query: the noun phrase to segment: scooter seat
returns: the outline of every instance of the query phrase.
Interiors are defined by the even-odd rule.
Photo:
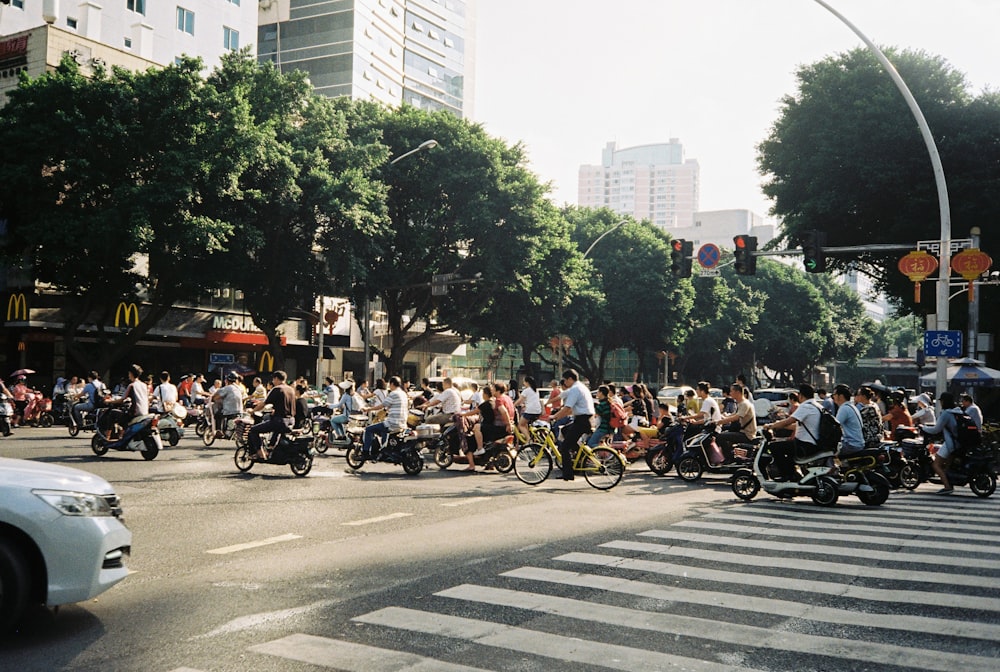
[[[805,464],[824,459],[834,457],[835,453],[831,451],[826,451],[824,452],[816,453],[804,456],[795,456],[795,464]]]

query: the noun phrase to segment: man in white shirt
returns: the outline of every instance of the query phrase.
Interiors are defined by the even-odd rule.
[[[460,393],[454,386],[450,377],[446,377],[442,382],[443,390],[424,406],[425,412],[434,407],[439,407],[439,413],[433,415],[425,416],[424,423],[443,425],[452,422],[454,415],[458,413],[462,410],[462,401]]]
[[[771,442],[771,449],[782,478],[788,481],[798,481],[800,476],[795,467],[795,456],[815,454],[819,452],[816,444],[819,436],[821,411],[818,401],[814,400],[815,390],[810,384],[802,384],[797,395],[799,405],[793,414],[777,422],[764,425],[764,429],[779,429],[797,423],[793,440]]]
[[[212,404],[218,404],[221,409],[222,422],[215,425],[223,432],[232,418],[238,417],[242,414],[244,403],[243,389],[238,385],[239,377],[236,372],[231,372],[226,376],[227,384],[212,395]]]
[[[154,407],[157,412],[162,413],[169,412],[178,401],[178,392],[177,387],[170,382],[170,374],[166,371],[162,371],[160,375],[160,384],[154,389],[153,394]]]
[[[579,375],[575,369],[569,369],[563,372],[562,380],[564,389],[560,396],[563,405],[553,417],[553,421],[572,415],[573,421],[562,430],[563,439],[559,446],[562,462],[562,480],[574,480],[573,463],[577,446],[581,437],[591,431],[591,419],[595,412],[594,400],[588,387],[579,380]]]

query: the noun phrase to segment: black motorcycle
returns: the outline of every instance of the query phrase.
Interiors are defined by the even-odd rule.
[[[354,470],[360,470],[366,462],[383,462],[402,466],[407,475],[417,475],[423,470],[424,462],[421,452],[427,439],[418,437],[414,431],[409,428],[391,431],[384,441],[378,437],[372,442],[371,455],[365,457],[361,443],[354,443],[347,449],[346,460],[349,467]]]
[[[947,470],[948,480],[951,485],[961,487],[967,485],[973,493],[982,498],[988,498],[995,492],[997,477],[995,457],[990,446],[983,445],[972,448],[957,447]],[[934,451],[932,446],[939,445],[943,437],[926,435],[923,439],[904,439],[901,443],[904,454],[914,467],[915,475],[912,484],[907,483],[906,488],[914,489],[922,482],[940,482],[932,467]]]
[[[760,442],[760,438],[738,444],[730,451],[724,451],[716,442],[715,424],[709,424],[685,442],[685,449],[676,460],[676,470],[679,477],[688,482],[695,482],[705,473],[734,474],[737,470],[750,467]]]
[[[478,454],[478,444],[472,431],[466,433],[466,450],[473,451],[474,462],[476,466],[494,469],[501,473],[509,473],[513,468],[514,464],[512,454],[512,436],[507,436],[504,440],[487,442],[482,452]],[[434,457],[435,464],[441,469],[446,469],[451,466],[459,455],[461,450],[461,440],[460,431],[457,424],[451,424],[428,446]]]

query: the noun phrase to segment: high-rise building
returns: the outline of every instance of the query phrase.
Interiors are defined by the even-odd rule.
[[[603,151],[601,165],[585,165],[580,167],[578,175],[578,205],[586,207],[606,207],[616,212],[651,221],[655,225],[664,229],[692,226],[699,203],[700,169],[697,160],[684,158],[683,147],[678,139],[672,138],[668,143],[652,144],[619,149],[616,142],[609,142]]]
[[[275,63],[283,71],[294,69],[306,71],[316,92],[333,97],[373,98],[391,105],[405,103],[425,109],[444,109],[462,117],[473,116],[475,0],[261,0],[258,59]]]

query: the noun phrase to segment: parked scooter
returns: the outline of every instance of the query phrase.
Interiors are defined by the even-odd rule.
[[[237,440],[237,448],[234,455],[234,461],[238,471],[247,472],[256,464],[281,465],[288,465],[295,476],[302,477],[306,476],[312,468],[315,452],[312,448],[312,437],[307,435],[303,436],[290,430],[273,434],[271,438],[263,444],[269,446],[268,458],[264,460],[259,459],[251,450],[245,440],[244,428],[248,431],[250,425],[242,418],[236,421],[241,425],[240,434],[244,440]]]
[[[358,470],[368,461],[373,462],[385,462],[402,466],[407,475],[417,475],[423,470],[424,462],[421,452],[424,443],[427,439],[419,438],[413,430],[408,427],[390,432],[384,442],[377,437],[372,443],[370,456],[366,458],[363,453],[363,446],[359,443],[354,444],[347,450],[346,461],[351,469]]]
[[[91,448],[96,455],[101,456],[105,454],[110,450],[140,452],[145,460],[153,460],[163,448],[162,440],[157,429],[159,419],[158,415],[148,414],[135,419],[122,430],[117,425],[110,432],[111,438],[107,437],[100,431],[95,431],[91,441]],[[97,422],[100,427],[100,417],[110,409],[103,408],[99,410]]]
[[[477,455],[478,445],[474,434],[470,431],[466,433],[466,449],[473,452],[473,458],[476,466],[495,469],[501,473],[509,473],[513,468],[513,436],[507,435],[504,440],[487,442],[482,453]],[[459,455],[461,450],[461,440],[459,427],[455,424],[448,424],[440,434],[431,436],[433,440],[429,447],[434,457],[434,461],[440,469],[445,469],[451,466]]]

